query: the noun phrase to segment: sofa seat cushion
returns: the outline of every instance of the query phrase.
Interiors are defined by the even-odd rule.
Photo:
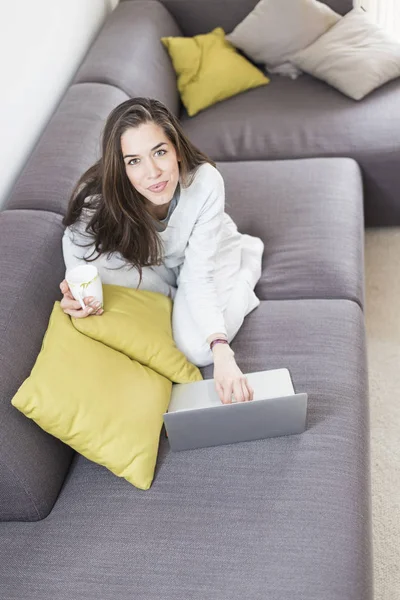
[[[6,204],[7,208],[48,210],[64,215],[73,189],[84,171],[88,168],[99,158],[101,151],[101,133],[109,113],[119,104],[128,99],[127,95],[117,88],[99,83],[83,83],[69,88],[22,171]]]
[[[363,247],[364,232],[361,176],[357,165],[352,159],[305,159],[289,161],[221,163],[217,165],[224,177],[226,194],[226,210],[232,217],[241,232],[260,237],[265,245],[261,277],[255,291],[261,300],[308,298],[345,298],[353,300],[363,306],[364,298],[363,270],[364,266]]]
[[[73,598],[94,598],[190,600],[244,600],[310,598],[372,600],[371,525],[369,486],[369,429],[363,313],[355,303],[343,300],[264,302],[249,316],[233,344],[239,366],[247,372],[288,366],[296,389],[309,392],[307,431],[299,435],[175,453],[171,452],[163,434],[154,481],[151,489],[143,493],[99,466],[77,455],[55,507],[47,519],[30,525],[1,523],[2,559],[0,565],[1,597],[24,599],[35,589],[35,600],[69,600]],[[211,375],[209,366],[203,370],[206,377]],[[20,575],[22,562],[25,576]]]
[[[0,363],[2,367],[0,385],[0,520],[36,520],[45,518],[52,508],[69,467],[73,451],[57,439],[46,433],[12,406],[10,401],[19,387],[29,375],[39,353],[54,301],[60,297],[59,282],[63,279],[64,271],[61,248],[63,229],[60,216],[51,212],[18,210],[0,212]]]
[[[400,206],[398,191],[400,187],[400,113],[399,109],[400,79],[389,83],[371,93],[360,102],[356,102],[328,85],[304,73],[294,81],[286,77],[271,76],[271,83],[267,86],[252,90],[214,106],[191,118],[183,113],[181,118],[187,135],[203,151],[218,161],[282,159],[337,156],[352,157],[359,163],[364,172],[366,224],[382,224],[391,219],[400,225]]]

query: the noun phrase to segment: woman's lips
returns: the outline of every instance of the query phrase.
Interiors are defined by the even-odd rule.
[[[165,188],[168,182],[167,181],[163,181],[148,188],[150,191],[158,193],[164,191]]]

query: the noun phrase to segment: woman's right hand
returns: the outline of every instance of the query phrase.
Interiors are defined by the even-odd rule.
[[[63,295],[61,302],[61,307],[64,312],[74,318],[83,318],[92,315],[100,316],[104,311],[101,307],[99,302],[96,302],[95,297],[89,297],[82,299],[87,308],[82,309],[80,303],[74,299],[66,280],[63,280],[60,284],[60,289]]]

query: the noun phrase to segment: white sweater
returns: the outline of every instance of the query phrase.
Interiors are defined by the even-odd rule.
[[[164,265],[143,268],[143,277],[140,289],[144,289],[159,292],[174,298],[177,286],[184,290],[191,312],[205,339],[215,332],[227,333],[214,279],[214,274],[219,260],[229,260],[229,256],[235,256],[235,262],[240,262],[237,251],[229,252],[229,248],[238,248],[241,236],[231,218],[224,212],[225,200],[223,179],[217,169],[207,163],[199,167],[191,185],[187,188],[181,187],[179,203],[171,215],[167,228],[159,234],[164,244]],[[132,287],[138,287],[139,275],[136,269],[131,268],[119,253],[114,253],[109,258],[105,253],[90,263],[97,267],[103,283]],[[66,229],[63,239],[63,253],[67,270],[80,264],[85,264],[84,257],[90,255],[93,250],[93,246],[83,248],[75,244],[88,243],[92,238],[85,232],[86,220],[83,215],[78,222]],[[240,269],[239,263],[226,270],[232,274]]]

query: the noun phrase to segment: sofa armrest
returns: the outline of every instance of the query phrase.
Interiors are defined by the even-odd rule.
[[[29,375],[39,353],[54,301],[60,298],[58,285],[65,274],[61,248],[61,240],[64,228],[61,223],[61,216],[43,211],[20,210],[0,212],[0,445],[0,521],[35,521],[45,518],[52,509],[68,471],[74,453],[72,449],[45,431],[11,405],[11,400],[22,383]]]
[[[155,98],[162,102],[177,116],[179,115],[180,101],[176,83],[176,76],[167,52],[159,39],[165,36],[181,36],[181,32],[174,19],[162,4],[154,0],[122,2],[108,18],[78,72],[74,82],[91,82],[104,83],[118,87],[131,97],[137,96]]]

